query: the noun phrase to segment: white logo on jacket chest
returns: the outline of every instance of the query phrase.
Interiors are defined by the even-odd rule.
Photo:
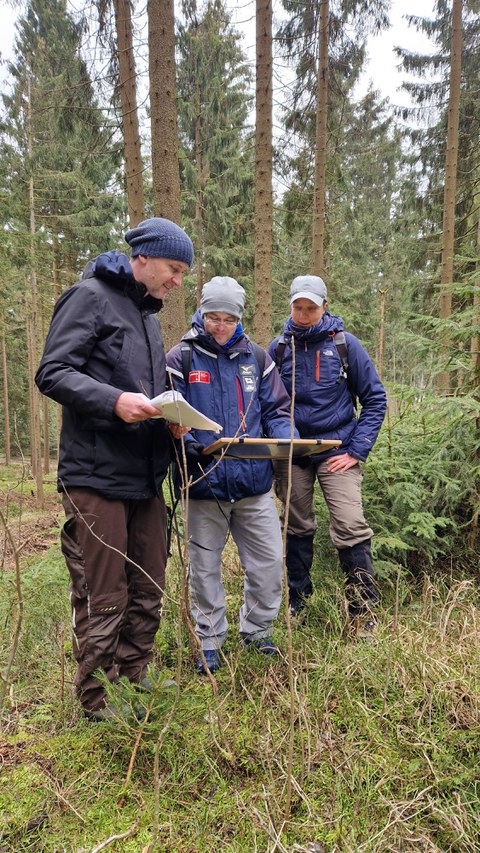
[[[239,366],[239,371],[242,381],[243,388],[245,393],[253,393],[256,389],[257,386],[256,369],[255,365],[251,364],[248,364]]]

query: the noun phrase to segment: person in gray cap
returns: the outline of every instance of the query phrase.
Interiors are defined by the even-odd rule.
[[[57,483],[67,516],[60,540],[71,579],[70,596],[73,618],[73,650],[77,663],[75,687],[87,718],[99,721],[115,717],[119,709],[107,703],[103,685],[94,673],[102,669],[110,683],[123,677],[146,688],[151,685],[146,675],[159,622],[166,561],[166,512],[161,488],[171,457],[171,435],[163,418],[150,419],[160,413],[146,400],[166,390],[165,354],[157,314],[168,291],[181,286],[184,272],[191,266],[194,257],[192,241],[179,226],[167,219],[151,218],[126,232],[125,239],[131,248],[131,258],[114,250],[100,255],[86,265],[82,280],[63,293],[56,304],[36,380],[39,390],[63,406]]]
[[[344,331],[341,318],[330,314],[327,308],[327,287],[319,276],[306,275],[294,278],[290,290],[291,315],[285,324],[283,334],[272,341],[268,351],[276,363],[288,391],[292,394],[293,347],[295,352],[294,417],[301,438],[341,439],[341,446],[320,456],[294,460],[287,526],[287,569],[291,612],[299,614],[313,590],[311,572],[316,521],[313,501],[315,481],[319,482],[330,516],[330,537],[338,552],[340,564],[345,576],[350,629],[355,636],[370,639],[375,628],[374,605],[378,599],[371,552],[372,530],[364,518],[361,490],[362,478],[361,463],[365,461],[378,436],[386,412],[386,393],[370,357],[356,337]],[[275,481],[276,492],[284,505],[286,499],[288,472],[284,464],[276,462]],[[362,406],[358,420],[355,405],[357,397]]]
[[[272,461],[264,458],[233,458],[216,461],[201,451],[218,438],[213,431],[193,430],[184,437],[189,476],[188,523],[191,606],[202,651],[196,663],[198,672],[219,670],[222,660],[220,650],[225,642],[228,627],[225,594],[221,577],[222,552],[230,532],[235,541],[244,573],[244,598],[239,614],[239,630],[244,645],[264,655],[278,655],[278,649],[270,635],[280,606],[283,553],[281,529],[272,491]],[[193,317],[191,329],[167,355],[167,363],[174,387],[181,391],[189,403],[222,426],[224,436],[291,438],[290,401],[271,358],[244,333],[241,321],[245,302],[245,290],[234,278],[217,276],[204,285],[199,309]]]

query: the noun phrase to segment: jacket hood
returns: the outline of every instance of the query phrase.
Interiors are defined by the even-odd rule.
[[[157,312],[163,307],[163,302],[149,295],[144,284],[135,280],[130,262],[126,254],[112,250],[98,256],[87,263],[83,271],[82,280],[96,277],[122,290],[140,307],[150,312]]]

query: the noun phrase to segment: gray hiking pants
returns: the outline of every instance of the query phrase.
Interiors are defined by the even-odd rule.
[[[92,674],[101,668],[112,683],[122,675],[132,681],[140,681],[151,659],[154,639],[159,626],[161,602],[165,576],[166,552],[166,512],[163,498],[157,497],[145,500],[108,500],[91,489],[73,488],[62,499],[66,515],[66,521],[61,534],[61,546],[71,578],[70,594],[73,629],[73,653],[78,665],[75,680],[76,691],[85,709],[94,710],[103,707],[105,700],[104,688]],[[129,557],[136,566],[125,559],[125,554]]]
[[[196,624],[196,631],[204,649],[215,649],[223,644],[228,630],[225,595],[221,574],[222,553],[230,531],[236,544],[244,574],[244,601],[239,612],[239,628],[242,638],[248,641],[268,636],[280,607],[282,595],[282,573],[283,553],[281,529],[272,491],[265,494],[250,497],[231,503],[226,501],[190,500],[188,515],[191,608]]]

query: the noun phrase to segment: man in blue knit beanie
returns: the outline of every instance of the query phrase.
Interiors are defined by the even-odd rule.
[[[88,262],[81,281],[65,291],[57,302],[36,379],[39,390],[63,406],[57,484],[67,517],[60,540],[71,579],[70,594],[73,618],[73,652],[78,663],[74,686],[88,720],[108,720],[129,712],[122,698],[120,677],[137,684],[139,690],[153,689],[147,671],[159,622],[167,556],[166,539],[166,511],[161,487],[170,461],[171,441],[168,425],[148,400],[166,390],[165,353],[157,315],[169,290],[182,285],[183,276],[193,262],[193,242],[174,221],[152,217],[126,232],[125,238],[131,249],[131,259],[114,249]],[[117,701],[108,703],[103,683],[96,677],[99,670],[114,684],[118,683]]]

